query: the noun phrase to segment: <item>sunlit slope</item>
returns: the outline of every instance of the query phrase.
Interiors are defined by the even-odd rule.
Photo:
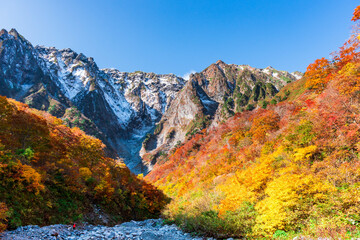
[[[268,105],[266,109],[258,109],[237,114],[215,129],[204,130],[173,151],[166,163],[156,165],[153,170],[146,178],[174,199],[164,213],[169,220],[173,220],[188,230],[218,237],[270,237],[286,239],[297,236],[344,238],[359,237],[360,211],[360,162],[359,158],[360,138],[360,62],[358,29],[356,24],[353,36],[329,59],[322,58],[309,65],[304,78],[288,85],[279,94],[282,102],[272,105]],[[360,15],[360,7],[357,7],[353,20],[357,25]]]

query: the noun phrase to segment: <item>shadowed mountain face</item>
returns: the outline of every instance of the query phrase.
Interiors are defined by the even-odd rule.
[[[26,103],[31,107],[46,111],[64,120],[67,125],[80,128],[89,134],[99,138],[107,145],[107,152],[110,157],[121,157],[134,173],[147,172],[151,162],[156,162],[156,156],[160,155],[196,132],[212,124],[214,126],[220,121],[243,109],[254,107],[258,101],[270,98],[287,83],[301,77],[300,73],[289,73],[271,68],[258,69],[247,66],[229,65],[219,61],[201,72],[191,75],[189,82],[172,74],[162,75],[137,71],[133,73],[121,72],[115,69],[99,69],[93,59],[77,53],[70,49],[59,50],[53,47],[33,46],[13,28],[11,31],[1,30],[0,35],[0,94]],[[141,157],[145,156],[145,166]]]

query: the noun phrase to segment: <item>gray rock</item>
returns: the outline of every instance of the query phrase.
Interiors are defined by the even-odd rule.
[[[152,232],[145,232],[141,234],[141,239],[145,240],[149,240],[158,239],[159,237],[158,235]]]
[[[134,221],[129,221],[131,222],[126,222],[122,224],[121,223],[121,227],[131,228],[135,228],[140,226]]]
[[[63,225],[59,224],[50,226],[41,227],[32,225],[20,227],[12,231],[7,231],[0,235],[0,238],[6,240],[25,240],[32,239],[53,240],[57,238],[51,235],[56,232],[58,235],[57,239],[70,240],[114,240],[112,239],[121,240],[166,240],[170,239],[175,240],[190,240],[194,239],[201,240],[204,238],[194,238],[178,229],[177,225],[162,225],[162,219],[149,219],[144,221],[133,221],[114,226],[115,227],[108,227],[99,225],[97,226],[86,224],[74,230],[68,225]]]

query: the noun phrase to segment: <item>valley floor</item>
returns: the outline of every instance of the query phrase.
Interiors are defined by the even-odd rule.
[[[170,239],[173,240],[201,240],[205,238],[202,238],[191,237],[191,235],[183,232],[175,225],[164,225],[162,219],[150,219],[142,221],[133,221],[110,227],[98,225],[97,226],[86,224],[81,226],[77,226],[74,231],[70,225],[64,225],[60,224],[42,227],[31,225],[17,228],[16,230],[4,232],[0,237],[2,240],[26,240],[30,239],[37,240],[41,239],[44,240],[63,239],[70,240],[85,240],[115,239],[120,240],[124,239],[145,240],[166,240]]]

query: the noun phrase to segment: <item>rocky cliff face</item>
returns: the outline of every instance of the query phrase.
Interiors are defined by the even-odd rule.
[[[211,65],[202,72],[191,75],[189,81],[172,74],[162,74],[146,73],[138,71],[133,73],[121,72],[115,69],[99,69],[93,58],[77,53],[70,49],[59,50],[53,47],[34,46],[15,30],[10,31],[2,30],[0,34],[0,94],[27,103],[31,107],[46,111],[64,120],[67,125],[80,128],[89,134],[98,137],[107,145],[109,156],[122,158],[131,170],[136,173],[144,172],[169,150],[202,129],[216,124],[237,112],[253,108],[260,104],[266,104],[285,84],[301,77],[301,73],[290,73],[276,70],[272,68],[258,69],[243,65],[226,64],[221,61]],[[145,160],[144,167],[141,155]]]
[[[93,135],[103,140],[108,147],[109,154],[113,157],[120,156],[133,172],[146,172],[141,163],[139,152],[141,144],[147,133],[152,131],[155,125],[167,109],[179,90],[184,86],[185,80],[172,74],[162,75],[141,72],[127,73],[112,69],[99,69],[93,59],[68,49],[59,50],[53,47],[33,46],[13,28],[10,32],[2,30],[0,34],[0,94],[22,101],[35,108],[47,111],[54,115],[63,119],[68,125],[79,127],[89,134]]]
[[[45,77],[38,64],[33,54],[34,49],[33,46],[13,29],[9,32],[3,29],[0,33],[0,62],[1,66],[0,77],[0,82],[1,86],[0,90],[0,94],[4,95],[8,95],[14,98],[23,98],[35,85],[44,80]]]
[[[199,73],[190,75],[190,79],[165,113],[155,129],[154,134],[150,135],[144,142],[140,153],[144,160],[144,163],[148,165],[150,169],[157,161],[166,160],[166,153],[177,145],[203,129],[207,127],[214,127],[221,121],[239,112],[246,110],[251,110],[257,107],[265,107],[275,101],[282,101],[273,97],[284,85],[302,77],[301,72],[290,73],[283,71],[278,71],[271,67],[263,69],[259,69],[244,65],[227,64],[221,61],[218,61]]]

